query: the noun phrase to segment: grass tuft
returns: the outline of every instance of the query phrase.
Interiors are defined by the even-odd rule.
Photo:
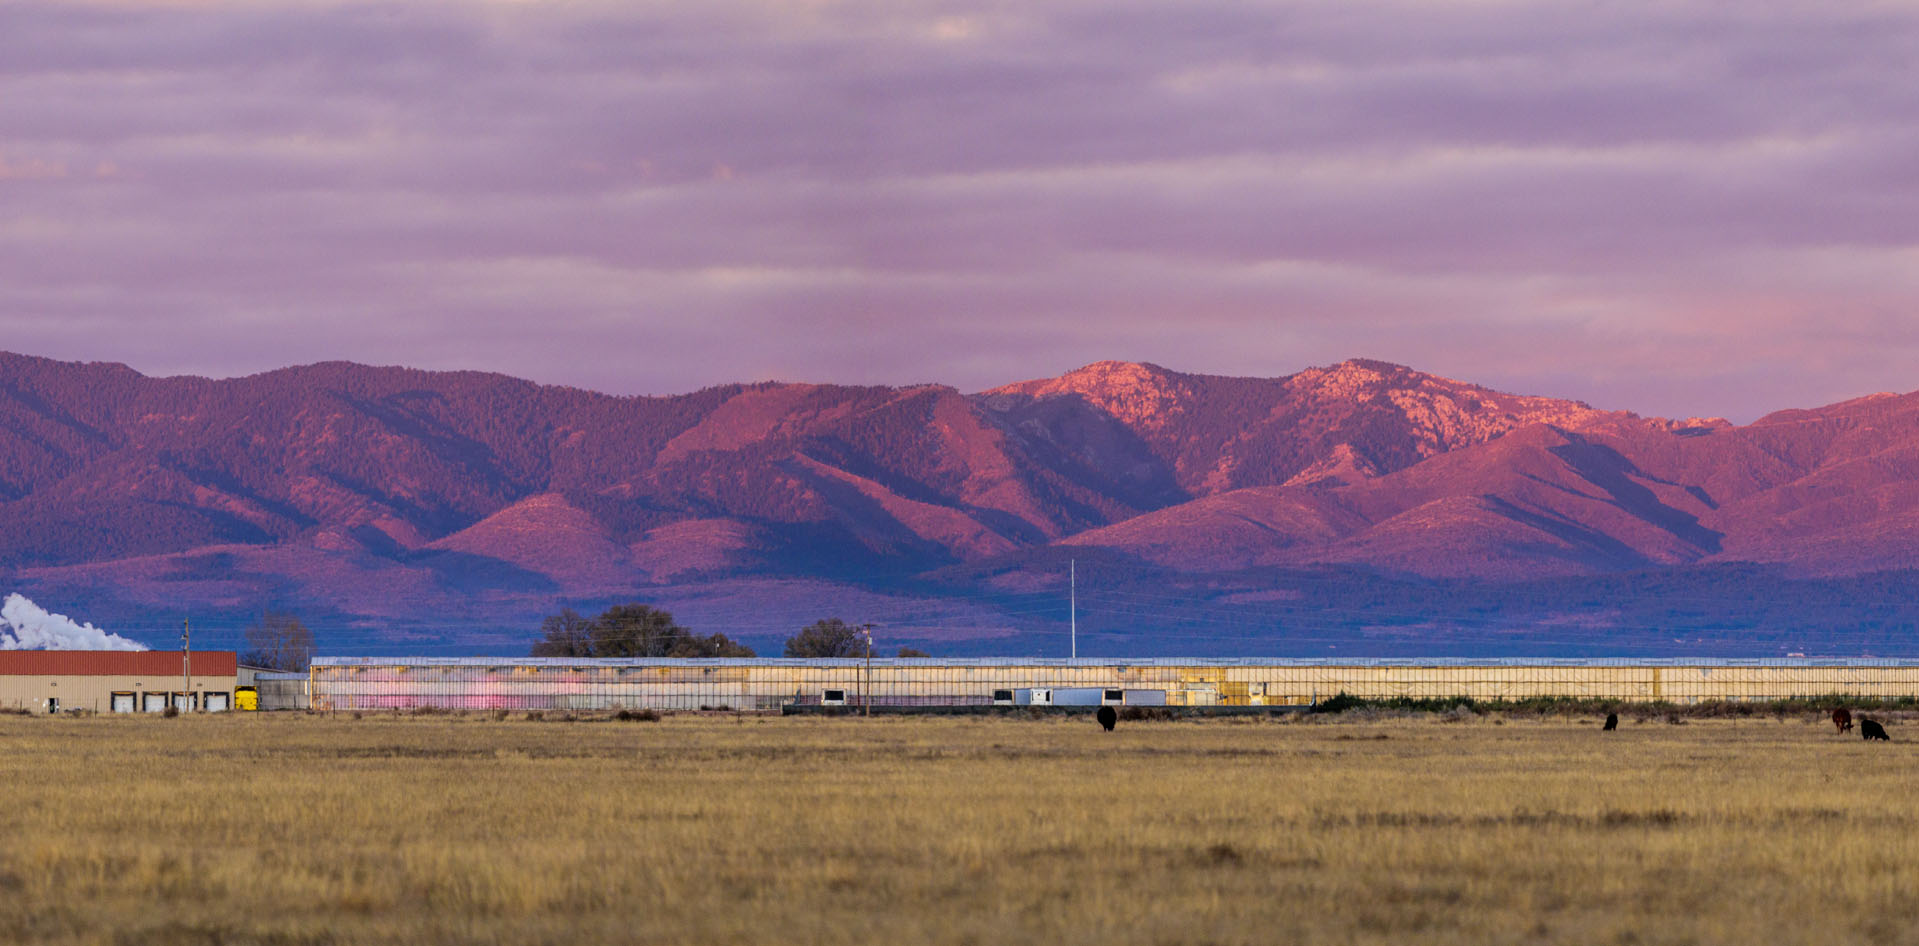
[[[1919,888],[1919,862],[1903,839],[1919,836],[1919,749],[1836,735],[1815,708],[1802,706],[1782,726],[1769,717],[1673,714],[1687,723],[1599,733],[1588,716],[1452,705],[1441,718],[1378,708],[1299,719],[1190,720],[1103,733],[1080,716],[768,718],[617,712],[584,719],[648,721],[652,726],[551,726],[564,713],[411,715],[188,714],[162,725],[150,717],[0,717],[9,798],[0,817],[0,943],[558,944],[967,943],[1038,941],[1065,946],[1293,943],[1903,943],[1914,926],[1902,892]]]

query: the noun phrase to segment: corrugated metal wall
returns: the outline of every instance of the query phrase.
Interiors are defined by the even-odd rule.
[[[1343,693],[1362,698],[1470,698],[1483,700],[1558,697],[1651,701],[1752,700],[1837,695],[1880,697],[1919,697],[1919,662],[1857,660],[1647,661],[1192,661],[1178,660],[1088,661],[875,659],[870,668],[862,661],[738,660],[601,660],[454,658],[320,658],[313,663],[311,702],[315,709],[403,709],[407,708],[605,710],[623,708],[774,710],[787,703],[819,703],[826,690],[841,690],[852,705],[869,697],[875,705],[962,705],[991,703],[993,690],[1035,687],[1091,687],[1165,691],[1172,705],[1301,705]]]
[[[259,710],[303,710],[310,707],[308,693],[309,675],[305,673],[261,672],[255,676],[254,684],[257,690]]]

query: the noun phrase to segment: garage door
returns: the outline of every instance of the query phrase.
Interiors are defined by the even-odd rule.
[[[229,708],[229,694],[222,692],[209,692],[202,695],[204,707],[207,712],[226,712]]]
[[[133,713],[135,709],[135,694],[129,693],[113,693],[111,697],[111,713]]]
[[[173,698],[174,704],[177,708],[179,712],[185,713],[193,711],[193,698],[192,694],[184,693],[174,693]]]
[[[170,695],[166,693],[144,693],[142,697],[142,710],[147,713],[164,713]]]

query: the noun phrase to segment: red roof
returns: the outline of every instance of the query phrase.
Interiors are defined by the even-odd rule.
[[[150,651],[0,650],[0,675],[136,676],[145,677],[180,676],[183,671],[182,653],[178,651]],[[231,651],[196,651],[191,654],[194,675],[217,676],[234,676],[238,673],[236,653]]]

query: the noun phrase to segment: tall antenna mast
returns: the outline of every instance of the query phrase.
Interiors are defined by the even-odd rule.
[[[862,702],[864,716],[870,718],[872,701],[872,665],[874,646],[872,631],[875,625],[868,621],[861,626],[866,638],[866,655],[865,678],[861,702]]]
[[[1069,558],[1069,615],[1071,658],[1077,659],[1076,632],[1076,560]]]
[[[184,711],[191,711],[193,702],[191,667],[190,634],[190,616],[183,618],[182,646],[183,650],[183,673],[187,707]]]

